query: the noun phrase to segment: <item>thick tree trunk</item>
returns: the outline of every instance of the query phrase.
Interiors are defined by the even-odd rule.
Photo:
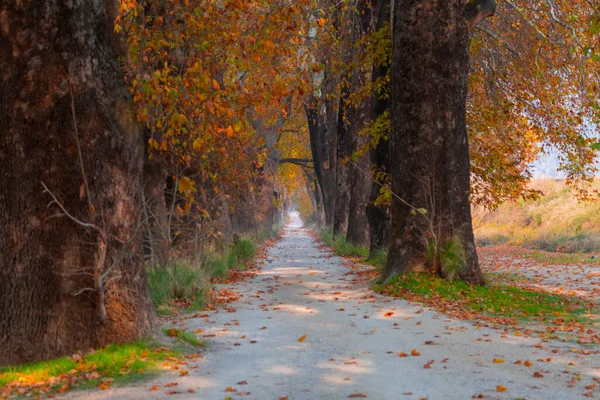
[[[314,99],[305,106],[310,137],[310,143],[316,177],[322,194],[325,217],[325,225],[328,227],[333,227],[335,208],[335,192],[336,170],[335,143],[335,131],[331,132],[331,126],[336,125],[327,119],[331,114],[329,102],[328,100],[324,107],[324,112],[319,111],[318,99]]]
[[[151,332],[152,309],[141,252],[140,209],[142,185],[143,142],[131,100],[111,42],[115,40],[112,27],[115,15],[107,15],[108,3],[78,0],[64,1],[22,0],[18,2],[5,2],[0,5],[0,58],[3,62],[0,84],[0,227],[0,239],[0,365],[43,359],[71,353],[76,350],[144,337]],[[44,192],[42,182],[47,186],[50,192]]]
[[[350,200],[348,214],[348,227],[346,237],[347,241],[355,245],[364,246],[369,246],[369,227],[366,209],[370,193],[371,181],[369,170],[370,158],[367,152],[356,161],[349,164]],[[370,98],[358,99],[358,104],[351,104],[347,111],[351,144],[351,153],[354,154],[367,144],[368,137],[361,135],[363,129],[367,126],[370,115]],[[352,54],[357,54],[361,57],[365,47],[359,44],[364,35],[368,34],[372,27],[372,11],[371,4],[367,2],[357,2],[357,16],[354,17],[352,27]],[[350,86],[354,94],[365,86],[370,71],[360,65],[352,68]]]
[[[143,204],[144,208],[145,248],[145,253],[149,256],[151,264],[164,266],[169,262],[171,245],[170,230],[168,219],[168,214],[165,197],[165,186],[166,182],[165,171],[161,164],[153,160],[149,160],[146,154],[144,162],[144,200]]]
[[[348,228],[349,209],[351,196],[350,184],[351,176],[349,173],[349,166],[348,159],[352,154],[352,141],[351,132],[346,114],[347,108],[346,104],[350,93],[349,82],[350,79],[349,74],[341,80],[346,83],[343,84],[339,101],[338,120],[337,127],[336,166],[335,205],[333,228],[333,234],[336,235],[346,236]]]
[[[437,238],[440,242],[459,239],[465,250],[465,265],[459,276],[472,283],[484,283],[474,244],[469,200],[470,182],[469,158],[466,125],[466,111],[467,79],[469,63],[467,27],[463,0],[398,0],[394,7],[393,34],[392,97],[390,150],[393,191],[413,208],[394,198],[392,208],[392,223],[388,262],[383,276],[405,272],[426,264],[426,242]],[[427,209],[425,216],[413,209]]]
[[[371,185],[369,201],[367,207],[367,215],[369,223],[370,235],[370,257],[379,250],[387,247],[390,227],[390,211],[388,206],[375,204],[379,196],[381,187],[377,181],[373,180]],[[389,145],[388,140],[384,138],[380,138],[378,143],[370,152],[370,159],[375,171],[389,173]],[[390,102],[388,97],[382,95],[382,93],[374,92],[372,99],[372,106],[371,119],[374,121],[381,117],[390,107]],[[380,3],[379,12],[376,30],[382,29],[385,23],[390,21],[390,0],[385,0]],[[389,73],[389,67],[386,65],[375,65],[373,68],[372,79],[375,82]]]

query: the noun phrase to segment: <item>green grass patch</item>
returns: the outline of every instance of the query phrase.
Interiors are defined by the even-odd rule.
[[[369,255],[369,251],[368,247],[358,246],[355,245],[346,241],[344,237],[340,235],[334,237],[331,230],[324,230],[320,232],[320,237],[322,241],[333,249],[334,253],[340,256],[345,257],[359,257],[365,259],[367,259]]]
[[[367,264],[372,265],[381,270],[382,269],[384,268],[387,262],[387,249],[381,249],[374,251],[366,261]]]
[[[162,315],[169,315],[179,310],[190,311],[201,309],[206,303],[212,279],[221,280],[229,276],[230,270],[234,269],[246,269],[256,255],[259,244],[263,242],[268,238],[278,237],[281,227],[276,225],[270,230],[265,230],[259,233],[238,239],[218,252],[209,252],[204,258],[202,262],[192,262],[185,260],[177,260],[165,266],[158,266],[147,269],[148,278],[151,296],[157,312]]]
[[[181,354],[165,347],[159,347],[156,343],[146,340],[140,340],[130,344],[113,345],[85,354],[79,353],[73,356],[15,366],[0,367],[0,395],[13,395],[32,396],[62,392],[72,388],[114,384],[136,377],[140,377],[158,372],[161,363],[168,359],[174,359]]]
[[[555,253],[534,251],[523,254],[523,257],[527,259],[532,259],[544,264],[568,265],[573,264],[600,264],[600,258],[598,257],[591,258],[591,255],[587,254],[571,253]]]
[[[151,297],[158,313],[161,314],[169,314],[177,307],[190,310],[197,309],[203,306],[205,302],[209,287],[207,278],[203,269],[196,267],[191,264],[182,262],[177,262],[168,267],[164,268],[160,267],[151,268],[147,270],[148,279]]]
[[[382,293],[399,297],[405,297],[445,309],[459,308],[493,317],[506,317],[523,320],[551,321],[561,317],[566,321],[573,321],[582,322],[586,320],[584,314],[593,313],[591,306],[577,298],[535,291],[511,286],[501,285],[476,286],[470,285],[460,280],[449,282],[431,274],[419,273],[398,275],[381,285],[375,285],[375,290]]]
[[[243,266],[247,266],[247,265],[254,257],[256,253],[257,249],[257,245],[250,240],[241,238],[236,240],[233,246],[231,251],[237,258],[237,262]]]
[[[188,331],[185,331],[173,328],[163,328],[163,333],[166,335],[174,338],[182,343],[185,343],[194,347],[206,347],[206,342],[198,338],[192,333]]]

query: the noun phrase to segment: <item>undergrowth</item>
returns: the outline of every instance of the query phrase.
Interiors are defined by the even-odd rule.
[[[322,241],[327,245],[331,247],[336,254],[343,257],[359,257],[365,259],[369,256],[369,248],[362,246],[357,246],[353,244],[346,241],[345,237],[338,235],[334,236],[332,230],[328,229],[320,232],[320,236]]]
[[[212,281],[226,279],[232,270],[244,270],[249,267],[256,254],[259,244],[268,239],[273,239],[278,237],[281,227],[276,225],[271,229],[245,237],[238,238],[221,252],[212,252],[205,256],[201,262],[194,262],[183,259],[175,260],[164,266],[148,267],[147,272],[151,297],[158,313],[164,315],[171,314],[179,310],[188,311],[200,309],[207,303]]]

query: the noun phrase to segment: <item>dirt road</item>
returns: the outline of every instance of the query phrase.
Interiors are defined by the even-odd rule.
[[[198,399],[343,399],[351,396],[375,399],[468,399],[480,394],[487,399],[579,399],[586,393],[600,397],[593,378],[600,379],[600,357],[594,350],[588,355],[577,345],[558,342],[539,343],[541,339],[504,335],[502,331],[475,327],[472,323],[451,319],[418,305],[377,295],[364,285],[356,286],[341,260],[321,248],[302,226],[298,214],[292,214],[292,223],[286,227],[283,239],[270,249],[261,271],[249,280],[226,287],[242,294],[241,298],[229,305],[230,311],[210,312],[208,318],[187,319],[184,327],[192,331],[200,329],[210,345],[195,369],[190,369],[188,376],[170,373],[131,386],[117,387],[105,391],[72,393],[69,398],[104,399],[153,399],[157,398]],[[177,390],[180,394],[166,395],[168,390]],[[168,382],[176,382],[177,386],[165,387]],[[158,390],[147,390],[155,384]]]

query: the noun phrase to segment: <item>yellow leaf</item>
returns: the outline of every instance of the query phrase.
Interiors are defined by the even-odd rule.
[[[494,363],[498,363],[499,364],[504,363],[504,360],[502,359],[494,358],[493,361]]]
[[[196,192],[197,190],[195,185],[196,185],[195,181],[187,177],[183,177],[179,180],[178,184],[178,188],[179,192],[183,193]]]

